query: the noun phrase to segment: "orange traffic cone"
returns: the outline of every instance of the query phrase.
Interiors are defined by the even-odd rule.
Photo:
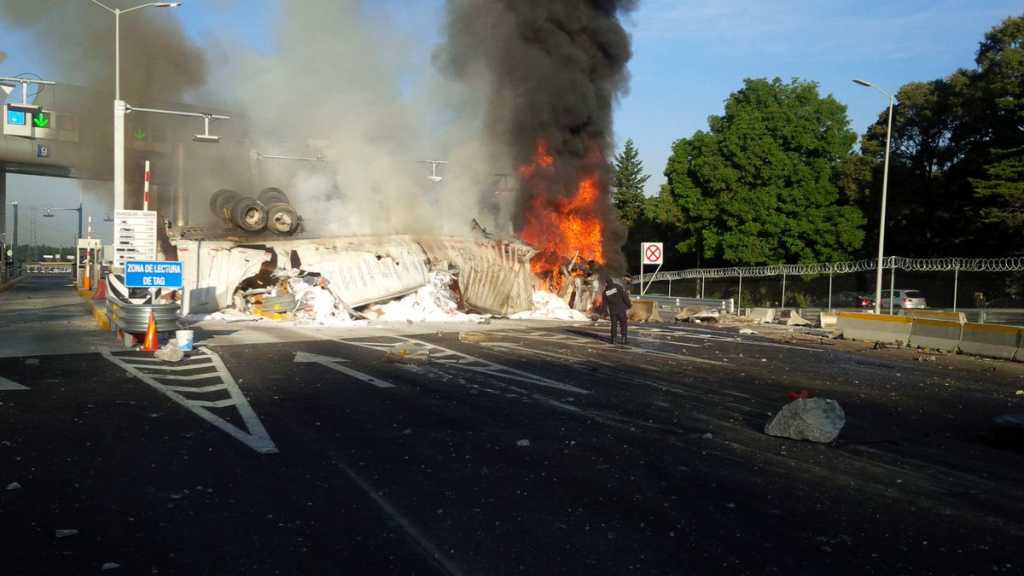
[[[85,267],[84,274],[82,282],[82,291],[89,291],[91,286],[89,271],[89,267]]]
[[[147,328],[142,348],[142,352],[155,352],[159,350],[159,346],[156,322],[154,313],[151,309],[149,316]]]
[[[96,290],[92,299],[95,300],[102,301],[106,300],[107,291],[106,284],[106,280],[100,279],[97,283]]]

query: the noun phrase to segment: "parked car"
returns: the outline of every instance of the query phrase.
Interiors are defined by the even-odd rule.
[[[927,304],[926,300],[920,291],[911,289],[897,289],[893,292],[887,289],[882,291],[881,306],[882,311],[890,309],[890,301],[893,300],[892,308],[909,309],[926,308]],[[895,293],[895,299],[892,298],[892,292]]]
[[[874,300],[871,296],[864,295],[851,291],[843,291],[835,294],[832,300],[833,307],[846,308],[870,308],[874,306]]]

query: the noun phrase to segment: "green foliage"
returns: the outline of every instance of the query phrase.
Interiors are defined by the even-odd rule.
[[[917,256],[960,255],[995,255],[1019,253],[1024,249],[1024,237],[1020,233],[1024,203],[1021,190],[1024,180],[1020,157],[1024,147],[1024,17],[1013,17],[992,29],[980,44],[975,69],[955,71],[944,79],[906,84],[899,89],[893,116],[892,145],[886,230],[888,252]],[[862,170],[849,170],[844,188],[867,192],[854,199],[871,218],[872,235],[876,234],[888,111],[884,108],[862,139],[863,156],[874,165],[869,175]]]
[[[628,227],[633,227],[644,214],[646,199],[644,192],[644,186],[650,176],[643,173],[643,165],[632,139],[628,139],[622,152],[614,158],[614,185],[613,198],[615,205],[619,212],[621,221]]]
[[[857,136],[850,129],[845,107],[830,96],[821,98],[814,83],[795,80],[787,84],[778,79],[747,79],[742,89],[728,97],[724,115],[709,117],[709,132],[700,131],[675,143],[665,172],[668,182],[658,199],[650,204],[650,212],[664,224],[676,224],[683,239],[675,245],[679,251],[729,263],[747,265],[784,262],[841,260],[847,257],[862,244],[864,217],[857,207],[844,201],[853,191],[840,192],[841,169],[848,160]]]

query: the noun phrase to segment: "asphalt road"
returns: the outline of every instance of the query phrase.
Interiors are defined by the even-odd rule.
[[[607,346],[602,327],[493,328],[484,332],[318,339],[239,346],[213,346],[178,365],[159,364],[132,352],[0,358],[0,447],[0,563],[4,574],[807,574],[1024,574],[1019,548],[1024,532],[1024,454],[989,445],[985,436],[991,416],[1022,409],[1020,366],[943,357],[929,363],[892,351],[852,351],[814,344],[787,344],[703,327],[669,327],[633,332],[632,348]],[[837,443],[827,446],[770,438],[761,432],[768,419],[800,388],[839,401],[849,421]]]

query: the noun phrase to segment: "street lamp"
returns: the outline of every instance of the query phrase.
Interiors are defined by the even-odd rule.
[[[881,208],[879,231],[876,283],[875,314],[881,314],[881,298],[883,275],[884,236],[886,219],[887,189],[893,109],[895,100],[894,96],[868,81],[854,78],[853,82],[861,86],[876,89],[888,98],[889,102],[888,115],[888,123],[886,139]],[[894,295],[890,292],[890,302],[892,307]]]
[[[114,112],[114,210],[124,209],[124,173],[125,151],[124,135],[125,129],[125,116],[127,112],[127,106],[120,98],[120,16],[137,10],[150,7],[163,8],[175,8],[180,6],[182,2],[150,2],[123,10],[109,7],[98,0],[89,0],[95,4],[115,15],[115,89]]]
[[[43,216],[47,218],[55,217],[52,210],[76,212],[78,213],[78,238],[82,238],[83,226],[83,216],[84,212],[81,202],[78,208],[72,208],[48,209],[44,212]]]

